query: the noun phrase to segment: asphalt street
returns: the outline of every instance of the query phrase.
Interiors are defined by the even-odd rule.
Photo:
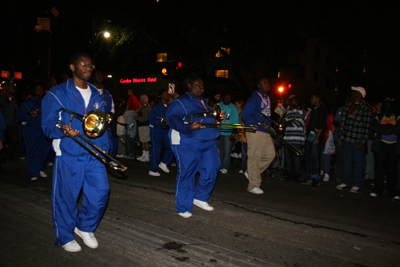
[[[220,174],[214,191],[208,203],[216,209],[210,212],[194,207],[192,218],[184,219],[176,214],[174,206],[174,192],[176,167],[171,167],[171,173],[156,177],[148,176],[149,164],[123,158],[128,170],[123,173],[109,169],[110,193],[109,205],[95,234],[99,242],[99,247],[93,250],[85,246],[78,236],[77,241],[82,245],[82,252],[69,253],[54,245],[55,237],[52,226],[51,205],[51,181],[52,167],[45,168],[50,177],[31,181],[27,179],[28,173],[25,160],[1,162],[0,183],[0,266],[194,266],[400,266],[400,203],[383,196],[379,198],[370,198],[371,180],[363,181],[361,192],[357,194],[335,189],[336,179],[323,183],[319,189],[293,182],[282,181],[283,171],[277,171],[271,175],[264,176],[261,188],[266,192],[262,196],[246,192],[247,180],[239,171],[238,162],[232,162],[232,167],[226,175]]]

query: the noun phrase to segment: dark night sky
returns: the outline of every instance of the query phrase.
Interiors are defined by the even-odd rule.
[[[123,24],[126,20],[133,20],[139,23],[156,23],[162,25],[163,21],[184,24],[187,16],[200,22],[204,21],[208,23],[215,21],[215,26],[219,23],[254,23],[252,30],[256,36],[261,28],[278,29],[282,32],[290,32],[302,25],[320,35],[329,37],[360,48],[367,48],[368,58],[371,64],[367,70],[378,84],[387,84],[396,80],[399,72],[400,55],[397,42],[400,31],[397,16],[399,4],[382,5],[382,3],[362,1],[353,4],[341,5],[316,1],[247,1],[245,6],[241,5],[234,6],[231,1],[173,1],[163,0],[157,4],[155,0],[135,1],[124,5],[122,1],[20,1],[16,0],[2,4],[2,18],[3,24],[0,31],[2,38],[0,68],[5,69],[13,69],[33,73],[38,69],[37,60],[41,52],[41,45],[39,35],[33,31],[37,17],[49,15],[52,20],[52,72],[58,72],[65,68],[66,61],[73,52],[80,50],[90,51],[90,40],[92,36],[92,20],[93,10],[96,10],[96,26],[106,25],[107,20]],[[59,17],[55,18],[49,12],[54,5],[60,12]],[[161,29],[166,32],[170,29]]]

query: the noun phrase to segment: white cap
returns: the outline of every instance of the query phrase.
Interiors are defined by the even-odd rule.
[[[361,94],[364,99],[366,95],[366,91],[363,87],[359,87],[351,86],[351,89],[360,92],[358,93],[362,93]]]

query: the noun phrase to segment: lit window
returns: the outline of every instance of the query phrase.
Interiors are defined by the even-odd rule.
[[[223,47],[221,47],[220,51],[219,49],[215,56],[216,57],[221,57],[225,54],[231,55],[230,54],[230,48],[228,47],[229,48]],[[221,52],[222,51],[224,52]]]
[[[166,62],[167,60],[167,53],[158,53],[157,56],[157,62]]]
[[[281,74],[281,72],[278,72],[278,73],[277,77],[280,78]]]
[[[215,72],[215,76],[221,78],[229,78],[229,71],[227,70],[216,70]]]

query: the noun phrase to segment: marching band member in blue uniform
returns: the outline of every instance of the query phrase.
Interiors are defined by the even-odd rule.
[[[27,161],[29,173],[29,179],[33,181],[38,179],[39,175],[42,177],[48,177],[44,171],[44,170],[51,153],[51,145],[44,135],[41,124],[41,104],[44,91],[41,85],[35,85],[33,88],[32,96],[23,102],[17,112],[17,117],[22,123],[22,128],[24,140],[26,145],[27,157]]]
[[[105,165],[66,134],[73,136],[84,132],[82,128],[82,122],[68,113],[65,109],[82,115],[96,109],[104,111],[103,99],[96,88],[87,82],[90,78],[94,68],[90,56],[84,53],[77,53],[71,57],[70,68],[74,77],[66,82],[54,87],[47,93],[42,102],[42,127],[46,136],[53,139],[53,147],[56,153],[56,160],[54,164],[52,196],[53,224],[57,240],[55,246],[62,246],[67,252],[76,252],[81,250],[80,245],[76,242],[74,233],[81,237],[86,245],[92,248],[97,248],[98,244],[93,234],[105,210],[108,201],[109,185]],[[90,141],[105,151],[109,152],[109,140],[106,133],[100,137]],[[77,203],[79,195],[83,188],[83,199],[80,211]],[[62,126],[63,131],[55,127],[58,123]]]
[[[167,168],[172,162],[173,158],[173,154],[171,148],[168,136],[168,132],[169,128],[161,125],[161,118],[165,118],[170,97],[168,90],[164,89],[159,91],[160,101],[154,105],[150,113],[149,117],[149,121],[151,142],[151,165],[149,175],[154,176],[160,176],[160,174],[157,170],[157,166],[165,172],[168,173],[171,171]],[[164,146],[165,150],[162,161],[160,163],[161,151]]]
[[[205,100],[202,96],[204,92],[203,80],[197,74],[190,74],[185,79],[183,84],[187,92],[181,96],[173,100],[168,108],[166,116],[167,123],[170,127],[169,136],[173,152],[177,161],[178,174],[176,180],[176,210],[179,215],[185,218],[190,218],[193,204],[205,210],[210,211],[214,209],[207,202],[214,188],[216,179],[221,165],[216,140],[220,134],[219,129],[213,128],[207,128],[200,123],[215,123],[214,118],[206,117],[195,117],[191,120],[188,116],[199,113],[211,112],[212,110]],[[197,185],[195,188],[195,177],[198,171],[200,174]]]

